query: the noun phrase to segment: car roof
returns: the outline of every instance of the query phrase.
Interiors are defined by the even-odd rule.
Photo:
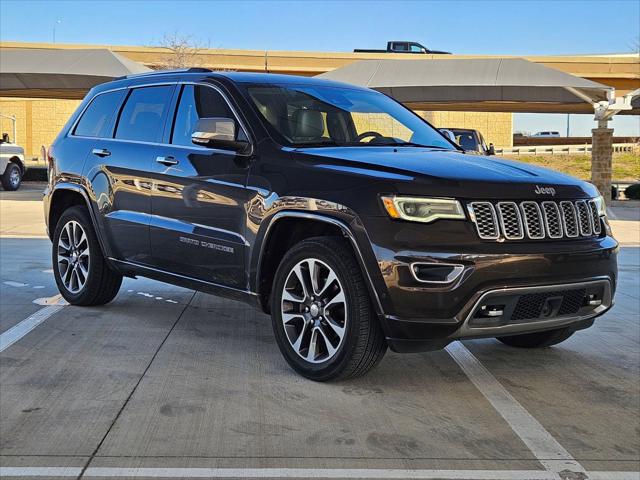
[[[185,70],[159,71],[122,77],[98,86],[95,91],[105,90],[120,87],[139,84],[151,84],[164,81],[199,80],[210,79],[226,79],[232,82],[246,84],[319,86],[345,88],[370,91],[370,89],[354,85],[336,81],[303,76],[255,72],[236,72],[216,71],[200,68],[194,68]]]
[[[472,129],[463,128],[451,127],[452,128],[447,127],[443,127],[439,129],[451,130],[449,131],[468,132],[475,132],[478,130]]]

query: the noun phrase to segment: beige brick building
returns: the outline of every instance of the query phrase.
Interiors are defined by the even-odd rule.
[[[30,99],[8,98],[0,98],[0,113],[16,117],[17,143],[25,148],[25,156],[28,158],[40,156],[41,145],[49,146],[55,137],[79,104],[79,100]],[[6,132],[13,136],[13,126],[10,120],[0,117],[0,132]]]

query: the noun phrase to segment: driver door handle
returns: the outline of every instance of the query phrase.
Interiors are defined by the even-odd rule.
[[[157,156],[156,158],[156,162],[164,165],[169,166],[175,165],[179,163],[177,159],[175,157],[171,156]]]
[[[102,148],[96,148],[92,149],[92,154],[93,154],[100,157],[107,157],[111,155],[111,153],[109,150]]]

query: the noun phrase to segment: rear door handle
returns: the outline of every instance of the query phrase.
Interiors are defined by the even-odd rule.
[[[156,158],[156,162],[168,166],[175,165],[179,163],[177,159],[175,157],[171,156],[157,156]]]
[[[111,153],[110,151],[106,149],[105,149],[96,148],[92,149],[92,154],[93,154],[100,157],[107,157],[111,155]]]

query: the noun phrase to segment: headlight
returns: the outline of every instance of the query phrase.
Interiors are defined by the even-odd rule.
[[[593,199],[594,202],[597,208],[598,216],[606,216],[606,205],[604,199],[602,195],[599,196]]]
[[[418,222],[429,223],[439,219],[460,219],[464,220],[466,217],[460,202],[454,199],[392,196],[383,196],[382,201],[387,212],[392,218],[396,218]]]

